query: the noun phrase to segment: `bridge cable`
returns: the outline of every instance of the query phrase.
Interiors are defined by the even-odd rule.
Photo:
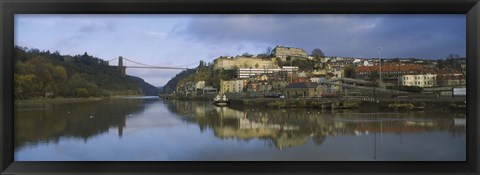
[[[134,63],[149,67],[159,67],[157,66],[156,66],[145,64],[138,62],[125,58],[122,59],[124,59]]]
[[[172,66],[175,67],[180,68],[184,68],[184,67],[196,64],[199,64],[199,61],[194,63],[184,65],[176,66]]]
[[[114,58],[116,59],[107,60],[107,62],[110,62],[118,59],[119,58]]]
[[[177,68],[188,69],[192,69],[194,68],[189,68],[185,66],[195,65],[193,64],[197,64],[201,61],[198,61],[196,62],[184,65],[174,66],[168,66],[171,68]],[[155,68],[156,67],[161,67],[159,66],[155,66],[147,64],[141,63],[130,59],[124,58],[122,58],[133,63],[138,64],[143,66]],[[116,59],[106,60],[109,62],[119,59],[120,58],[114,58]]]

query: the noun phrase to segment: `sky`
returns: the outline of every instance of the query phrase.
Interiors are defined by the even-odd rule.
[[[464,14],[452,15],[392,15],[325,14],[293,15],[256,15],[252,14],[232,15],[194,15],[190,14],[180,15],[164,14],[150,15],[64,15],[16,14],[15,19],[15,45],[42,50],[58,51],[63,55],[76,55],[85,53],[106,60],[111,60],[121,56],[145,64],[157,66],[184,66],[192,68],[197,66],[200,60],[210,62],[221,56],[234,56],[246,53],[257,54],[266,52],[267,47],[273,48],[277,45],[302,48],[309,53],[315,48],[319,48],[328,56],[379,58],[378,48],[383,47],[381,58],[404,58],[441,59],[451,54],[466,55],[466,18]],[[162,86],[182,70],[148,69],[127,68],[127,74],[140,77],[154,86]],[[124,65],[139,66],[138,64],[124,61]],[[114,60],[110,65],[118,65]]]

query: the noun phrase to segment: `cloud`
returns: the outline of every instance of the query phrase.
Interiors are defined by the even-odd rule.
[[[116,30],[116,26],[111,22],[103,20],[81,19],[82,20],[67,21],[66,22],[64,18],[62,25],[69,25],[71,31],[73,31],[72,33],[66,36],[61,37],[56,41],[52,48],[74,48],[79,46],[87,40],[92,39],[96,39],[96,34],[102,34],[106,33],[113,34]],[[62,20],[56,20],[55,24],[59,25]],[[53,24],[52,28],[55,27]]]
[[[76,35],[69,36],[62,38],[55,43],[54,48],[71,48],[75,47],[79,45],[81,40],[85,39],[86,36],[85,35],[75,34]]]
[[[356,28],[356,29],[361,30],[366,30],[375,28],[377,26],[376,23],[371,23],[373,24],[361,25],[357,27]]]
[[[191,40],[209,45],[220,45],[236,43],[240,49],[244,43],[255,44],[262,44],[266,46],[284,45],[304,48],[307,52],[315,48],[320,48],[328,55],[363,57],[373,57],[377,55],[376,48],[381,46],[386,49],[386,56],[393,57],[404,57],[441,58],[450,52],[465,55],[465,17],[461,15],[207,15],[203,16],[196,16],[184,27],[176,30],[175,34]]]
[[[160,38],[164,38],[168,36],[168,33],[164,32],[156,32],[152,31],[148,31],[144,33],[145,35],[149,37]]]
[[[86,20],[82,20],[81,23],[80,28],[79,26],[78,32],[87,34],[89,33],[101,31],[106,31],[111,32],[115,30],[115,26],[111,22],[99,21]]]

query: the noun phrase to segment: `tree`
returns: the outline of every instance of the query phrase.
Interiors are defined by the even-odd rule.
[[[265,54],[259,54],[258,53],[257,58],[265,59],[268,58],[269,55]]]
[[[290,62],[290,66],[292,66],[292,57],[291,56],[287,56],[286,59],[286,61]]]
[[[322,58],[326,57],[325,56],[324,52],[320,49],[318,48],[314,48],[311,53],[311,56],[317,59]]]
[[[204,61],[202,60],[201,59],[198,67],[201,68],[205,67],[206,65]]]
[[[249,57],[253,57],[253,55],[247,52],[244,53],[240,56]]]
[[[380,76],[380,75],[379,71],[372,71],[370,76],[370,80],[372,81],[376,81],[379,80]]]
[[[352,66],[348,66],[344,68],[344,73],[345,77],[350,78],[354,78],[354,72],[355,72],[353,67]]]
[[[77,88],[75,91],[75,96],[78,97],[88,97],[89,95],[88,90],[84,88]]]
[[[268,55],[271,55],[272,53],[272,48],[271,47],[267,47],[266,49],[266,53],[264,54]]]
[[[25,99],[44,96],[46,92],[54,92],[56,96],[63,96],[68,97],[75,96],[75,92],[76,88],[83,88],[87,90],[89,96],[103,96],[108,95],[106,90],[113,91],[117,91],[120,93],[136,90],[139,86],[143,88],[142,83],[130,76],[124,77],[119,76],[117,68],[108,66],[108,62],[102,60],[87,54],[72,56],[62,56],[59,52],[41,51],[34,49],[30,51],[26,48],[16,46],[14,54],[15,66],[14,72],[15,74],[14,80],[16,84],[15,97]],[[79,74],[75,76],[72,75]]]
[[[447,59],[457,59],[461,57],[457,54],[449,54],[447,57]]]

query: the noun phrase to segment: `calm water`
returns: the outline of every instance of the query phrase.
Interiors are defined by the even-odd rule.
[[[71,104],[25,106],[15,107],[15,161],[42,160],[107,161],[150,160],[154,161],[169,160],[324,160],[328,161],[417,160],[435,161],[440,160],[457,160],[464,161],[466,157],[466,140],[465,113],[445,111],[435,111],[400,113],[363,113],[354,111],[330,113],[312,109],[250,109],[242,110],[213,106],[207,102],[199,101],[166,101],[155,98],[130,98]]]

